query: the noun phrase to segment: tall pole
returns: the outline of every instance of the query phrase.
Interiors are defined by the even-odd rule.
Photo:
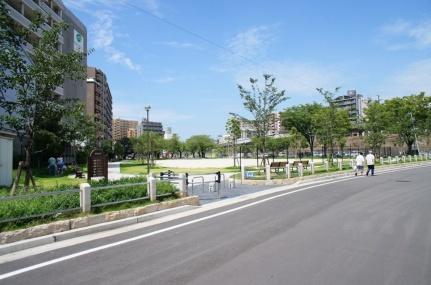
[[[145,107],[145,109],[147,114],[146,121],[147,121],[146,128],[148,137],[148,141],[147,158],[147,172],[149,175],[150,171],[150,154],[151,144],[149,128],[149,112],[151,108],[149,105]]]

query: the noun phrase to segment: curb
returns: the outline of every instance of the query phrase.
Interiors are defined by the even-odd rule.
[[[94,225],[83,228],[74,229],[69,231],[52,234],[45,236],[29,239],[3,245],[0,245],[0,256],[11,253],[31,248],[61,241],[90,234],[109,230],[133,224],[140,223],[163,217],[174,214],[176,214],[194,209],[200,206],[186,205],[158,211],[142,215],[104,223]]]

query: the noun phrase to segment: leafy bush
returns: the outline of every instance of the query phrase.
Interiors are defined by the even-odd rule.
[[[19,199],[4,201],[0,201],[0,231],[21,226],[26,225],[35,221],[51,219],[55,215],[51,215],[39,217],[30,217],[36,215],[42,215],[42,214],[76,208],[80,208],[79,193],[68,193],[63,194],[48,196],[35,197],[30,199]],[[96,188],[92,190],[92,205],[107,203],[146,197],[147,193],[146,177],[135,177],[133,178],[126,178],[116,181],[93,181],[89,184]],[[166,194],[175,192],[174,186],[167,182],[159,182],[157,185],[157,195]],[[142,185],[127,186],[110,189],[96,189],[99,187],[112,185],[133,184],[136,183],[142,183]],[[8,222],[1,222],[1,220],[13,219],[16,218],[24,218],[18,221]],[[134,202],[133,205],[138,205],[146,202],[144,199],[140,202]],[[93,212],[101,212],[104,208],[95,208]],[[62,191],[68,189],[64,186],[55,191]],[[54,191],[51,189],[43,189],[43,192]],[[65,216],[60,213],[56,216]],[[114,209],[111,205],[108,209]]]

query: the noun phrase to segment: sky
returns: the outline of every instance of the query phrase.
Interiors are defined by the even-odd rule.
[[[237,83],[249,88],[249,78],[259,78],[261,83],[264,72],[276,76],[276,86],[281,90],[286,90],[289,99],[279,106],[278,111],[294,105],[323,101],[316,88],[331,90],[341,86],[339,94],[344,95],[347,90],[354,89],[367,98],[382,99],[413,94],[423,91],[431,94],[431,0],[350,1],[342,0],[315,1],[245,0],[63,0],[65,4],[86,25],[88,34],[88,47],[95,49],[88,59],[88,65],[100,68],[107,76],[113,99],[114,118],[141,120],[146,114],[144,106],[151,105],[150,120],[162,122],[164,127],[169,127],[183,139],[199,134],[206,134],[213,137],[225,133],[225,123],[231,111],[251,118],[244,110],[238,90]]]

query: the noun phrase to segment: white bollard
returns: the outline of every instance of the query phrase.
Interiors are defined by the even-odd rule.
[[[414,159],[416,163],[418,160],[418,159],[417,155],[414,155]]]
[[[303,175],[303,164],[302,163],[298,163],[298,174],[301,178]]]
[[[271,173],[270,166],[271,165],[267,164],[265,166],[266,180],[269,181],[271,180]]]
[[[231,178],[229,178],[229,189],[232,189],[236,187],[235,184],[235,179]]]
[[[403,163],[407,162],[406,161],[406,156],[404,155],[403,154],[402,159]]]
[[[384,163],[384,158],[382,157],[380,157],[380,164],[383,165]]]
[[[285,170],[286,178],[289,179],[291,178],[290,163],[286,163],[285,168]]]
[[[312,175],[316,174],[315,173],[315,165],[314,161],[311,161],[310,164],[310,170]]]
[[[391,165],[392,163],[392,159],[390,155],[388,158],[388,164]]]
[[[179,187],[180,194],[181,196],[185,196],[187,195],[187,191],[186,178],[185,174],[182,174],[182,173],[178,175],[179,177],[179,185],[178,183]]]
[[[324,163],[324,167],[327,172],[329,171],[329,164],[328,160],[325,160]]]
[[[80,207],[82,212],[86,213],[91,211],[91,186],[87,183],[84,183],[80,184]]]
[[[428,153],[426,153],[425,156],[425,160],[428,160]]]
[[[410,155],[407,157],[409,158],[409,162],[412,162],[412,156]]]
[[[156,192],[157,194],[156,185],[157,181],[156,178],[152,177],[149,177],[147,181],[147,191],[150,198],[150,201],[154,202],[155,200],[156,202]]]
[[[338,166],[338,168],[340,171],[343,170],[343,164],[342,160],[337,160]]]
[[[399,162],[399,156],[396,156],[395,159],[395,163],[398,164]]]
[[[243,182],[245,179],[245,167],[244,163],[242,163],[241,168],[241,184],[243,184]]]

